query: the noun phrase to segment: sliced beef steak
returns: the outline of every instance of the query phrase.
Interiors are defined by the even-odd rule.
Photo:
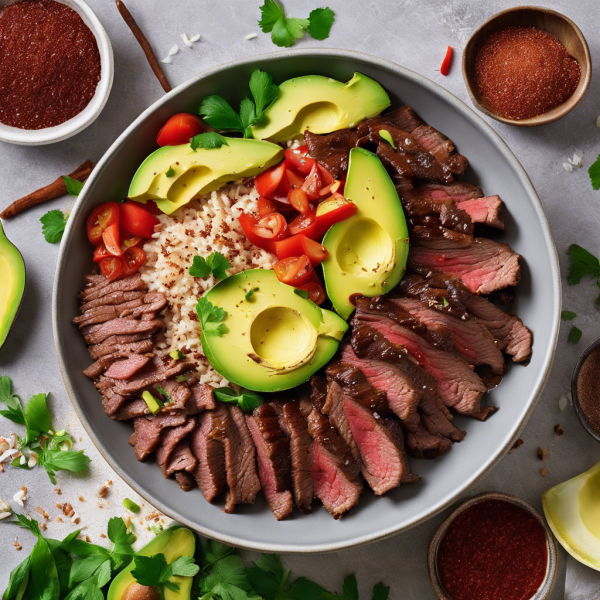
[[[139,371],[148,364],[153,355],[145,354],[132,354],[126,358],[118,360],[112,363],[105,373],[106,377],[118,380],[127,380],[131,378]]]
[[[144,353],[152,350],[154,346],[152,338],[153,332],[142,333],[126,335],[116,335],[108,338],[103,343],[91,346],[89,348],[90,355],[95,360],[117,352],[121,353],[125,356],[132,353]]]
[[[452,447],[452,442],[446,437],[430,433],[423,424],[420,424],[416,431],[406,433],[405,438],[406,446],[410,454],[416,458],[422,458],[433,459],[448,451]]]
[[[149,415],[151,414],[147,404],[142,398],[138,398],[133,400],[125,400],[118,409],[108,416],[115,420],[128,420],[143,416]]]
[[[176,445],[165,467],[163,467],[163,474],[167,477],[177,472],[187,472],[191,473],[195,471],[197,466],[197,460],[193,455],[190,446],[190,442],[189,438],[185,438]]]
[[[268,404],[263,404],[255,409],[252,415],[246,415],[246,421],[256,448],[259,477],[264,495],[270,508],[277,520],[283,520],[291,514],[293,505],[291,489],[291,463],[289,439],[280,428],[277,414],[273,407]]]
[[[213,394],[213,388],[211,385],[207,384],[196,383],[192,384],[188,382],[189,387],[198,412],[201,412],[205,410],[214,410],[218,404],[215,400]]]
[[[444,250],[468,248],[472,245],[474,239],[472,235],[458,232],[448,228],[444,227],[438,217],[424,217],[417,219],[409,219],[412,225],[412,229],[410,237],[411,242],[420,246],[434,250]]]
[[[164,329],[164,325],[161,319],[157,319],[146,321],[142,321],[134,319],[122,318],[117,318],[101,324],[86,326],[82,331],[88,345],[100,344],[112,336],[147,334],[153,335]]]
[[[188,418],[183,425],[166,429],[161,432],[161,436],[158,448],[156,452],[156,458],[157,464],[161,467],[164,477],[169,477],[174,471],[170,470],[171,464],[171,458],[178,444],[192,432],[196,427],[196,421],[192,418]],[[178,470],[186,470],[184,469],[175,469]]]
[[[101,356],[83,372],[86,376],[93,380],[98,378],[110,365],[118,359],[128,357],[134,354],[143,354],[150,353],[153,349],[155,343],[150,339],[128,344],[119,344],[112,346],[113,352]]]
[[[86,284],[85,289],[78,295],[84,305],[90,302],[117,292],[129,292],[134,291],[147,290],[147,286],[142,279],[140,274],[137,273],[129,277],[111,282],[102,275],[93,275],[85,276]]]
[[[130,291],[124,292],[120,291],[116,291],[91,301],[83,303],[80,307],[82,314],[94,308],[122,304],[142,297],[146,294],[144,290],[139,290],[135,291]]]
[[[185,471],[177,471],[175,474],[175,478],[179,486],[182,490],[186,492],[191,491],[195,487],[196,483],[194,478],[189,472]]]
[[[452,249],[441,251],[417,246],[411,248],[408,259],[408,266],[415,271],[426,276],[433,272],[440,272],[456,276],[461,279],[470,291],[479,294],[488,294],[512,286],[517,285],[520,279],[520,255],[516,254],[507,244],[503,244],[484,238],[475,238],[471,247],[464,249]]]
[[[329,421],[335,428],[350,450],[354,459],[360,463],[361,459],[360,452],[352,434],[344,409],[344,401],[343,403],[344,392],[339,384],[334,380],[328,377],[328,394],[327,399],[321,411],[329,417]]]
[[[160,442],[163,429],[170,427],[177,427],[186,423],[186,416],[180,414],[168,415],[163,415],[159,414],[151,417],[139,417],[134,420],[134,434],[130,437],[129,442],[134,448],[136,456],[139,461],[145,460],[151,453],[155,451]]]
[[[474,223],[478,223],[504,230],[505,226],[500,216],[503,205],[502,201],[498,195],[467,200],[457,203],[458,208],[468,213]]]

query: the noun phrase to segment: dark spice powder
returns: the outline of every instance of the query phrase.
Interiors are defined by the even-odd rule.
[[[589,424],[596,432],[600,434],[600,346],[596,346],[590,353],[581,365],[577,380],[577,396],[579,405]]]
[[[0,122],[21,129],[36,130],[58,125],[76,116],[87,106],[93,97],[101,74],[100,55],[94,34],[74,10],[53,0],[21,0],[4,8],[0,13]]]
[[[458,515],[448,528],[442,539],[438,550],[437,565],[441,582],[448,596],[454,600],[529,600],[539,588],[545,577],[547,566],[547,547],[545,531],[534,516],[512,503],[498,500],[489,500],[471,506]]]
[[[581,74],[580,65],[568,52],[562,43],[550,33],[533,26],[510,26],[492,33],[484,41],[475,59],[475,82],[480,93],[492,111],[502,117],[517,120],[530,118],[547,112],[567,100],[574,92],[579,82]]]

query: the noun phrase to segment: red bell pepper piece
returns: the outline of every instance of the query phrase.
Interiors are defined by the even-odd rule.
[[[451,46],[448,46],[444,59],[440,68],[440,72],[442,76],[447,76],[449,72],[453,54],[453,50]]]
[[[328,254],[327,250],[319,243],[301,234],[276,242],[276,256],[281,260],[291,257],[305,255],[310,259],[312,265],[315,266],[324,260]]]

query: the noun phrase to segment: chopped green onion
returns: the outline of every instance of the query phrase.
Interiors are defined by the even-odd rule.
[[[140,510],[140,506],[128,498],[123,499],[123,506],[128,510],[134,513],[138,513]]]
[[[381,129],[379,132],[380,137],[390,144],[395,151],[396,147],[396,146],[392,137],[389,131]]]
[[[143,391],[142,397],[148,406],[152,414],[157,414],[164,405],[162,401],[156,398],[148,391]]]
[[[173,350],[169,355],[172,359],[177,360],[183,359],[186,356],[179,350]]]

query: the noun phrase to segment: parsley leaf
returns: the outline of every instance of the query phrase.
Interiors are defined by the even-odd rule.
[[[309,294],[308,291],[295,288],[294,291],[294,293],[302,298],[307,299],[309,298]]]
[[[304,35],[309,25],[309,19],[291,18],[284,18],[286,19],[281,19],[276,22],[271,33],[271,38],[274,44],[280,47],[289,47],[293,45],[297,39],[301,39]]]
[[[196,306],[196,310],[202,329],[202,334],[209,336],[221,336],[225,331],[226,326],[222,321],[227,316],[227,312],[222,308],[214,306],[210,301],[203,297],[199,298]]]
[[[72,178],[68,176],[62,176],[62,178],[69,194],[73,196],[77,197],[81,191],[84,185],[84,183],[76,179]]]
[[[258,596],[250,595],[250,587],[248,583],[245,571],[240,557],[236,555],[229,555],[216,562],[212,570],[207,576],[200,579],[200,584],[204,595],[199,598],[202,600],[207,600],[217,597],[223,600],[263,600]]]
[[[167,178],[171,178],[175,175],[175,171],[172,166],[166,171],[165,175]]]
[[[233,389],[226,387],[222,387],[213,389],[213,394],[217,400],[227,403],[237,404],[242,411],[250,413],[259,406],[264,403],[263,397],[252,391],[241,389],[238,395]]]
[[[600,189],[600,154],[595,162],[589,167],[588,171],[592,185],[593,189],[596,190]]]
[[[0,403],[6,404],[6,409],[0,410],[0,415],[18,424],[25,425],[25,417],[20,397],[12,394],[12,382],[8,376],[0,376]]]
[[[183,576],[194,577],[199,571],[199,567],[194,562],[194,557],[182,556],[168,565],[163,554],[158,554],[151,556],[142,556],[138,555],[134,556],[134,567],[131,573],[139,584],[149,586],[159,586],[163,585],[174,592],[179,590],[179,585],[169,581],[173,576]]]
[[[72,472],[81,472],[86,470],[90,462],[89,456],[85,455],[83,450],[76,451],[70,450],[65,451],[60,449],[48,450],[44,447],[37,463],[44,467],[47,472],[52,483],[56,485],[56,480],[55,475],[57,471],[64,470]]]
[[[39,219],[43,226],[42,232],[47,242],[52,243],[57,243],[61,241],[66,225],[66,219],[64,213],[57,209],[48,212]]]
[[[324,8],[319,8],[312,10],[309,16],[309,21],[308,32],[314,39],[323,40],[329,37],[330,31],[335,19],[334,12],[328,7]]]
[[[229,555],[235,553],[235,548],[221,543],[214,540],[206,539],[202,546],[201,565],[204,572],[209,567],[220,560]]]
[[[322,598],[325,600],[359,600],[358,588],[357,583],[356,577],[354,574],[350,574],[344,579],[343,586],[343,594],[338,594],[327,592],[323,593]]]
[[[253,102],[248,98],[246,98],[241,101],[240,106],[240,121],[241,121],[244,133],[244,137],[248,138],[252,137],[251,127],[256,121],[256,108]]]
[[[258,23],[264,33],[271,33],[276,22],[285,17],[285,14],[282,6],[278,0],[265,0],[264,5],[260,7],[261,19]]]
[[[217,279],[223,279],[227,278],[226,269],[233,267],[229,261],[224,255],[219,252],[214,252],[205,258],[198,255],[193,258],[193,263],[189,270],[189,274],[194,277],[207,278],[212,274]]]
[[[247,579],[253,590],[263,597],[268,598],[278,598],[280,594],[290,591],[290,585],[287,583],[291,573],[289,570],[284,570],[279,555],[269,554],[263,554],[260,559],[249,568],[246,568]]]
[[[227,131],[243,131],[243,127],[240,118],[226,100],[217,95],[211,95],[204,98],[199,109],[199,114],[203,116],[205,121],[209,123],[215,129]]]
[[[265,111],[276,99],[279,93],[279,89],[277,85],[273,83],[272,75],[259,70],[255,70],[250,77],[249,86],[255,104],[257,121],[261,119]]]
[[[223,136],[215,132],[205,132],[194,136],[191,140],[191,147],[194,152],[199,148],[210,150],[213,149],[218,149],[224,145],[229,146],[227,139]],[[169,176],[168,173],[165,175]]]
[[[132,544],[136,541],[136,536],[127,530],[125,523],[121,517],[113,517],[108,521],[107,534],[109,539],[114,545],[113,553],[120,554],[133,554]]]
[[[35,440],[44,432],[48,432],[51,428],[51,416],[47,404],[48,395],[44,393],[40,393],[30,398],[25,407],[24,415],[27,433],[25,443],[26,446]]]
[[[296,600],[313,600],[316,598],[322,598],[325,591],[321,586],[304,577],[299,577],[292,582],[291,587],[291,595]]]
[[[578,328],[575,326],[573,326],[570,331],[568,335],[567,342],[569,343],[576,344],[581,339],[582,335],[582,331]]]
[[[576,313],[571,311],[563,310],[561,313],[561,319],[565,321],[569,321],[575,319],[577,315],[576,314]]]
[[[567,253],[570,259],[570,263],[567,281],[569,285],[578,284],[584,276],[589,275],[596,278],[600,278],[600,260],[596,257],[579,245],[574,244],[569,247]]]
[[[390,590],[389,586],[385,586],[381,581],[374,586],[373,592],[373,596],[372,600],[388,600],[389,596],[389,590]]]

